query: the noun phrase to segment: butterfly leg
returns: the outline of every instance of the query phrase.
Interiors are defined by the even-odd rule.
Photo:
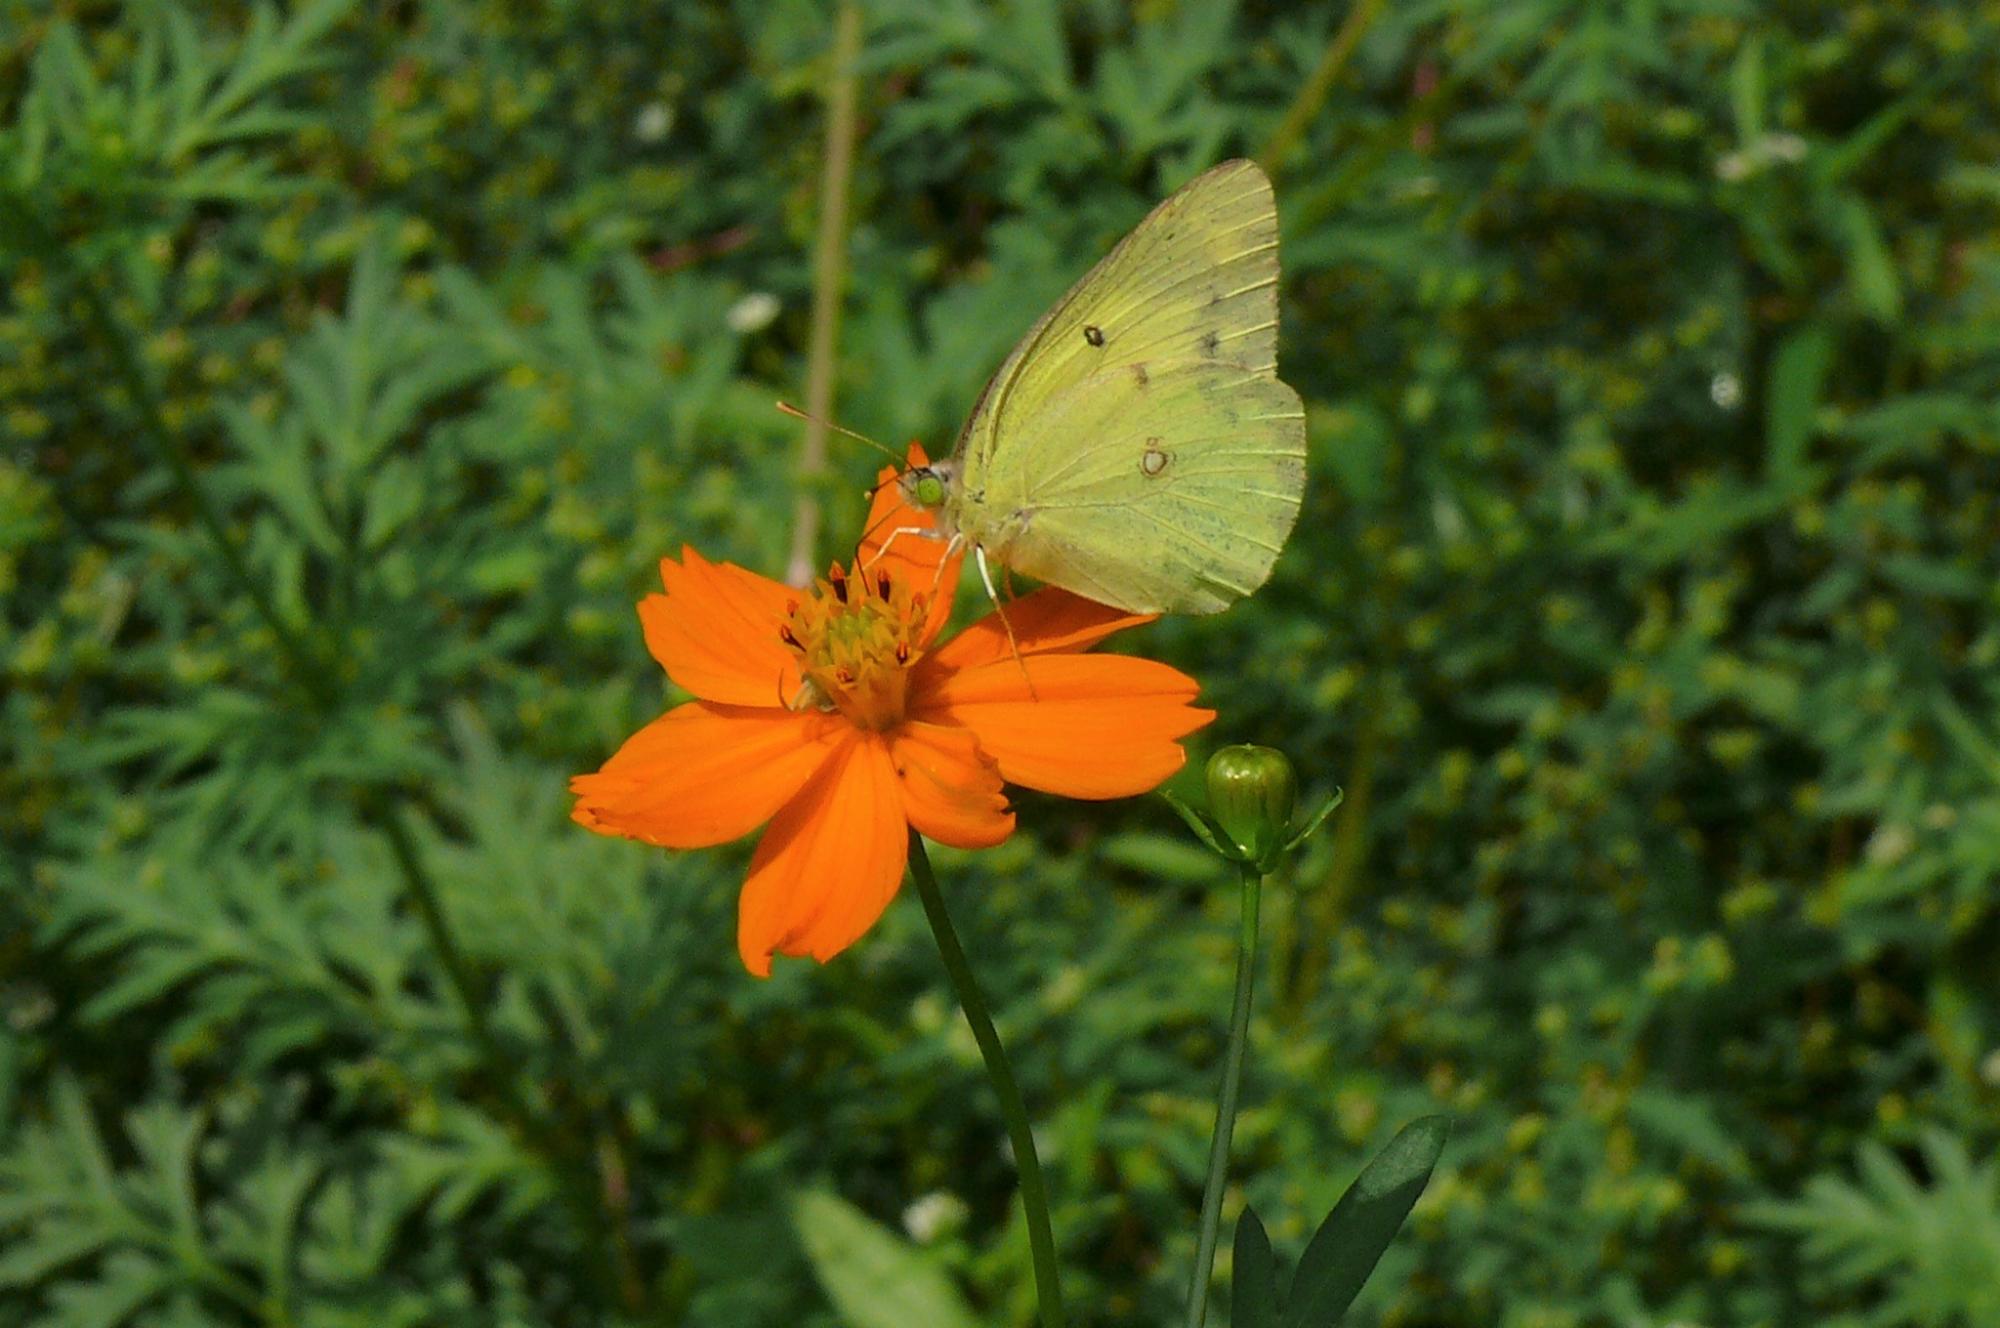
[[[1020,668],[1027,684],[1031,700],[1039,701],[1039,696],[1032,677],[1019,650],[1018,641],[1004,604],[997,592],[983,545],[974,545],[974,556],[985,588],[1007,635],[1013,657]]]
[[[888,552],[898,537],[905,535],[914,535],[924,539],[941,540],[946,538],[943,534],[931,528],[904,526],[891,529],[876,552],[863,563],[860,570],[864,574],[875,566]],[[948,548],[945,561],[948,561],[951,552],[956,551]]]
[[[930,593],[934,596],[937,592],[941,579],[944,567],[950,563],[952,558],[960,549],[965,541],[962,532],[954,532],[949,538],[945,553],[934,570],[933,582]]]
[[[962,532],[955,532],[948,537],[933,528],[905,526],[891,530],[876,553],[860,566],[860,572],[864,575],[885,556],[897,537],[907,534],[930,540],[946,540],[947,546],[934,571],[933,580],[928,593],[933,596],[937,594],[944,570],[966,542]]]

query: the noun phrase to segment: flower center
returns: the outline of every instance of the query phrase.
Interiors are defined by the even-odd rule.
[[[894,582],[886,570],[869,577],[850,577],[836,564],[811,590],[809,598],[791,605],[779,635],[799,657],[805,686],[793,708],[813,707],[839,712],[860,728],[879,732],[894,728],[903,720],[909,667],[920,657],[920,640],[926,614],[926,597]]]

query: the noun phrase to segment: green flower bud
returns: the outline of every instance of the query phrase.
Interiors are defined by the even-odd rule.
[[[1270,870],[1288,843],[1295,808],[1297,789],[1295,773],[1288,757],[1275,749],[1253,745],[1232,745],[1218,750],[1207,763],[1206,776],[1211,817],[1247,861]]]

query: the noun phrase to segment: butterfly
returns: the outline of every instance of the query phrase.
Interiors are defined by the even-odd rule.
[[[969,546],[997,605],[989,561],[1112,607],[1147,613],[1212,613],[1264,584],[1298,516],[1305,478],[1305,424],[1300,397],[1276,376],[1278,231],[1273,187],[1255,162],[1234,160],[1213,167],[1162,202],[1035,324],[985,385],[947,460],[906,470],[898,480],[910,506],[934,513],[938,536]]]

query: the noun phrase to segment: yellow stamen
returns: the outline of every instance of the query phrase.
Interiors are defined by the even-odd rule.
[[[793,605],[780,634],[785,643],[798,651],[805,682],[798,705],[837,711],[860,728],[880,732],[892,729],[904,720],[908,669],[920,656],[925,613],[924,599],[882,572],[875,578],[874,595],[849,596],[848,576],[837,564],[811,589],[810,598]]]

